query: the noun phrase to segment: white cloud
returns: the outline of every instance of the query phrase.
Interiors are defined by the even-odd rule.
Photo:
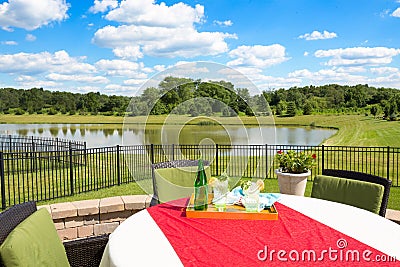
[[[25,40],[32,42],[36,40],[36,36],[35,36],[31,34],[27,34],[25,38]]]
[[[56,82],[65,81],[70,81],[86,83],[107,83],[110,81],[106,78],[101,76],[81,75],[71,74],[73,75],[67,75],[55,73],[51,73],[46,76],[46,78],[52,81],[58,81]]]
[[[335,72],[346,73],[358,73],[365,72],[367,71],[365,67],[357,66],[353,67],[352,66],[348,67],[334,67],[333,70],[337,71]]]
[[[303,55],[306,56],[310,55],[309,54],[309,52],[305,51]]]
[[[94,6],[90,7],[89,11],[93,13],[97,13],[101,12],[102,13],[114,8],[118,7],[118,1],[116,0],[95,0],[94,2]]]
[[[229,52],[229,56],[235,60],[233,60],[228,62],[227,65],[234,67],[244,67],[248,66],[253,67],[257,67],[261,68],[279,64],[288,60],[285,53],[285,47],[281,45],[277,44],[266,46],[259,45],[251,46],[240,46],[234,49]]]
[[[107,94],[113,94],[131,96],[136,96],[136,92],[138,92],[139,88],[139,86],[129,85],[111,84],[110,84],[106,86],[105,87],[102,91]]]
[[[313,54],[318,58],[322,58],[326,57],[333,58],[324,64],[330,66],[355,66],[372,65],[372,66],[388,64],[392,62],[392,58],[400,54],[400,49],[389,48],[385,47],[375,47],[371,48],[367,47],[355,47],[353,48],[345,48],[325,50],[318,50]]]
[[[138,63],[125,60],[108,60],[102,59],[95,63],[96,68],[99,70],[104,71],[107,75],[116,76],[124,76],[130,78],[147,78],[147,74],[145,73],[145,69],[143,63]]]
[[[15,41],[2,41],[4,42],[0,42],[5,45],[9,45],[14,46],[12,45],[17,45],[19,44]]]
[[[158,72],[160,72],[166,70],[166,66],[164,65],[157,65],[153,66],[153,69]]]
[[[71,58],[66,51],[62,50],[52,54],[48,52],[34,53],[28,53],[6,54],[0,55],[0,72],[5,73],[28,74],[37,74],[49,71],[53,71],[61,73],[90,73],[95,71],[95,68],[89,64],[81,62],[82,58]]]
[[[117,48],[113,49],[113,51],[114,55],[120,58],[127,59],[125,58],[130,58],[134,60],[138,59],[143,57],[143,53],[140,51],[140,47],[138,46],[124,46],[126,47]]]
[[[311,33],[307,33],[299,36],[298,38],[302,39],[311,40],[319,40],[336,38],[337,36],[337,34],[333,32],[329,32],[325,30],[324,29],[323,33],[322,33],[318,31],[314,31]]]
[[[124,83],[122,84],[127,85],[134,85],[136,86],[144,84],[146,81],[146,79],[129,79],[122,82]]]
[[[65,0],[42,0],[38,1],[26,0],[10,0],[0,4],[0,26],[5,30],[10,31],[12,27],[18,28],[22,28],[26,30],[34,30],[50,23],[63,21],[63,20],[68,18],[67,12],[69,8],[69,4],[67,4]]]
[[[270,90],[274,88],[287,88],[293,86],[297,86],[301,84],[301,79],[295,78],[281,77],[268,75],[264,74],[262,69],[253,67],[237,67],[233,69],[231,68],[223,68],[217,72],[223,76],[219,79],[230,81],[235,84],[235,87],[239,87],[248,88],[252,95],[256,94],[260,94],[263,90]]]
[[[52,81],[45,80],[47,81],[39,80],[37,80],[36,77],[27,75],[19,75],[16,79],[15,77],[15,81],[18,82],[19,86],[25,88],[34,88],[32,87],[40,88],[44,88],[48,89],[56,87],[60,85],[56,82]]]
[[[396,17],[400,17],[400,8],[397,8],[391,15],[391,16]]]
[[[358,84],[362,83],[362,84],[366,83],[367,77],[360,75],[355,75],[348,72],[344,72],[344,69],[322,69],[318,71],[312,72],[307,69],[300,69],[302,70],[297,70],[290,73],[288,75],[289,78],[294,78],[301,79],[302,84],[322,85],[330,83],[345,84],[349,85]]]
[[[227,20],[223,21],[214,20],[214,24],[221,26],[224,26],[228,27],[233,25],[233,22],[231,20]]]
[[[15,80],[15,81],[22,82],[28,82],[35,81],[35,78],[33,76],[25,75],[22,75],[18,76]]]
[[[226,38],[236,38],[236,36],[231,34],[226,34],[218,32],[199,32],[190,27],[186,28],[181,27],[177,28],[155,27],[127,25],[117,27],[111,26],[107,26],[97,31],[93,39],[94,43],[100,46],[113,48],[117,51],[126,51],[127,47],[136,46],[140,46],[142,54],[158,57],[184,57],[188,58],[203,55],[215,55],[228,51],[227,43],[223,40]]]
[[[372,86],[378,87],[395,88],[400,88],[400,76],[399,72],[398,72],[385,76],[383,76],[371,78],[366,82]]]
[[[32,81],[25,81],[19,82],[19,85],[23,87],[24,88],[46,88],[46,90],[50,89],[51,88],[55,88],[59,89],[60,88],[60,84],[56,82],[52,81],[42,80],[34,80]]]
[[[215,55],[229,51],[225,38],[237,38],[236,34],[232,34],[217,32],[199,32],[194,25],[202,22],[204,18],[204,7],[200,5],[193,7],[183,3],[178,3],[168,7],[165,3],[156,4],[153,0],[125,0],[120,3],[119,7],[112,10],[105,16],[106,19],[118,22],[123,25],[115,26],[109,25],[97,30],[93,38],[93,42],[98,45],[104,47],[112,48],[115,55],[121,58],[139,59],[146,55],[157,57],[182,57],[189,58],[199,56]]]
[[[210,71],[207,66],[206,66],[201,62],[199,62],[178,61],[172,66],[170,66],[163,71],[162,74],[156,76],[162,78],[169,76],[179,77],[186,78],[190,77],[203,78],[204,80],[204,75],[209,73]]]
[[[380,75],[396,73],[400,72],[400,70],[398,68],[392,67],[381,67],[377,68],[370,68],[370,71],[374,74]]]
[[[297,86],[301,84],[301,79],[294,77],[285,77],[273,76],[264,74],[261,69],[253,68],[238,68],[237,70],[241,73],[245,75],[252,83],[256,84],[259,92],[253,92],[258,94],[262,91],[267,90],[267,91],[275,88],[287,88],[293,86]],[[239,75],[237,79],[243,79]],[[248,87],[245,83],[243,87]]]
[[[201,5],[196,5],[195,8],[181,2],[168,7],[163,1],[159,4],[155,4],[153,0],[123,0],[118,8],[110,11],[105,17],[106,19],[123,23],[148,26],[171,27],[190,27],[194,23],[201,23],[204,17],[204,7]]]

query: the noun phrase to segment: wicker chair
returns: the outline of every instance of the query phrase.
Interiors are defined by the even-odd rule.
[[[152,171],[153,191],[153,197],[150,206],[153,206],[159,204],[159,197],[155,172],[156,169],[171,168],[187,167],[191,167],[198,166],[198,160],[175,160],[173,161],[163,162],[152,164]],[[209,166],[210,162],[206,160],[203,161],[204,166]]]
[[[342,170],[329,169],[325,169],[321,171],[323,175],[331,176],[350,179],[378,184],[382,185],[384,187],[384,191],[382,199],[382,201],[379,213],[380,216],[385,217],[389,197],[390,189],[392,182],[392,181],[381,177],[369,174],[354,171]]]
[[[108,235],[101,236],[93,237],[88,238],[63,242],[69,262],[71,266],[83,267],[87,266],[90,267],[99,266],[106,245],[108,241]],[[27,203],[18,204],[0,213],[0,245],[1,245],[13,229],[37,210],[35,202],[25,202]],[[4,266],[3,265],[0,258],[0,266]]]

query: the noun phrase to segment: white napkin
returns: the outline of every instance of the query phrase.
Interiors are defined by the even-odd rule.
[[[263,209],[271,207],[274,203],[280,199],[280,193],[260,193],[259,196],[260,209]],[[239,186],[238,186],[228,193],[227,198],[227,204],[236,204],[245,206],[244,205],[244,193],[241,187]]]

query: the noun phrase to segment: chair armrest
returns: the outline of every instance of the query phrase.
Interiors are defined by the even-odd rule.
[[[99,266],[103,255],[104,250],[108,241],[109,235],[101,235],[103,236],[98,236],[81,239],[70,241],[66,241],[63,243],[65,248],[68,259],[71,266],[72,267],[76,266],[83,267]]]

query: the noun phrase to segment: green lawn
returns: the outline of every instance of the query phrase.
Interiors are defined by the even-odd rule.
[[[300,125],[312,125],[323,127],[333,127],[338,129],[337,134],[328,139],[323,143],[326,145],[354,146],[383,146],[400,147],[400,121],[388,121],[364,115],[312,115],[308,116],[302,116],[279,118],[275,118],[275,123],[285,125],[291,124]]]
[[[37,205],[41,205],[50,204],[64,202],[77,201],[82,200],[97,199],[115,196],[130,195],[134,195],[147,194],[134,182],[131,183],[123,184],[119,186],[114,186],[109,188],[101,189],[84,193],[77,194],[73,196],[64,197],[46,201],[39,201]]]

